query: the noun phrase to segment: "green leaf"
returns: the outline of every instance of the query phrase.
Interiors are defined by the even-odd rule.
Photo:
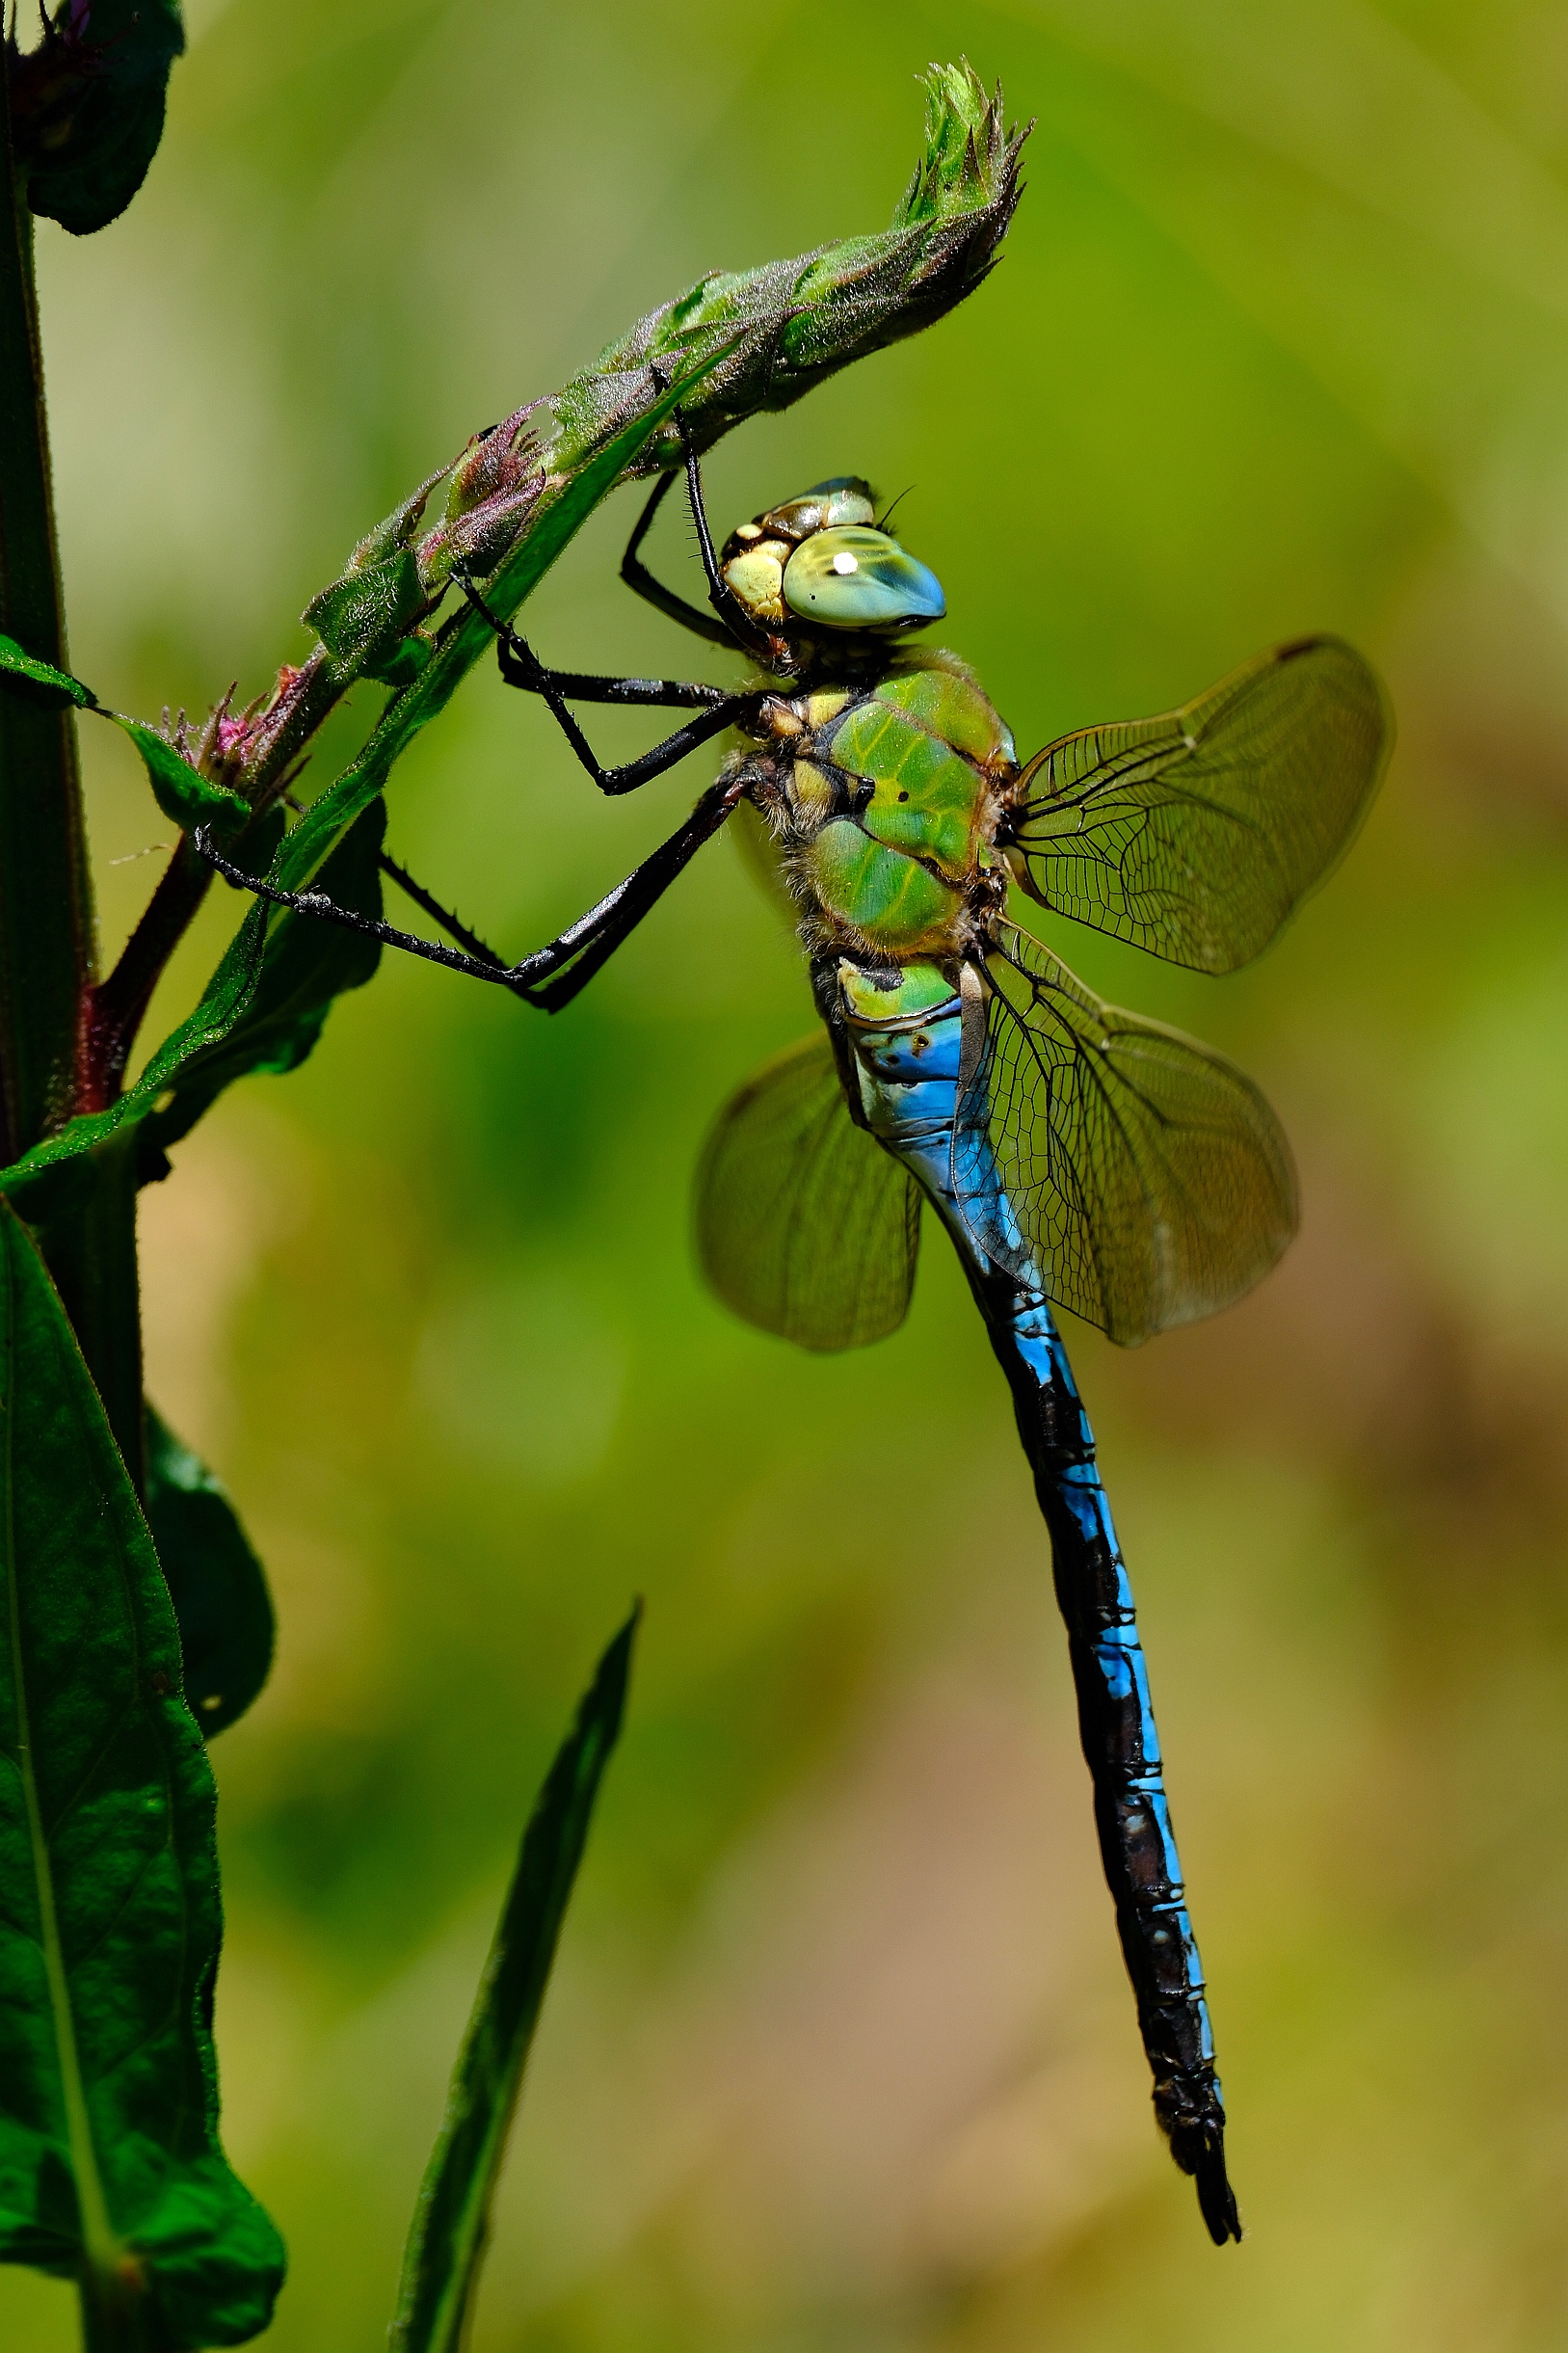
[[[137,1248],[138,1140],[134,1129],[123,1129],[71,1163],[32,1223],[33,1233],[89,1368],[133,1485],[140,1487],[145,1476],[143,1361]]]
[[[379,960],[380,945],[332,924],[271,909],[254,901],[193,1013],[163,1042],[132,1087],[106,1110],[76,1118],[0,1174],[0,1188],[31,1220],[52,1216],[57,1195],[71,1185],[74,1163],[127,1121],[144,1123],[144,1166],[156,1171],[161,1151],[186,1134],[228,1083],[252,1072],[287,1072],[304,1060],[316,1043],[334,997],[368,981]],[[379,852],[385,810],[376,801],[352,827],[321,871],[323,886],[343,903],[372,914],[380,912]]]
[[[13,639],[0,634],[0,684],[32,700],[59,707],[71,704],[118,725],[138,747],[160,811],[184,832],[203,823],[226,830],[247,821],[252,812],[242,796],[202,777],[160,733],[146,724],[108,709],[81,681],[24,652]]]
[[[70,705],[85,709],[96,709],[96,699],[90,688],[66,673],[42,660],[29,655],[12,638],[0,633],[0,684],[5,684],[8,691],[20,692],[33,701],[59,708]]]
[[[387,652],[378,654],[373,661],[366,661],[365,674],[382,683],[400,688],[412,682],[428,665],[434,655],[434,646],[429,638],[417,631],[404,637]]]
[[[358,674],[390,657],[429,600],[420,580],[418,566],[412,548],[403,546],[380,560],[351,571],[312,599],[301,618],[315,630],[334,662]]]
[[[107,1110],[75,1118],[0,1174],[0,1187],[31,1219],[47,1217],[70,1164],[128,1120],[146,1123],[144,1166],[154,1173],[162,1151],[188,1132],[225,1086],[243,1074],[294,1069],[315,1044],[333,996],[368,981],[379,960],[379,945],[330,923],[254,903],[250,910],[193,1013],[161,1044],[133,1086]],[[385,814],[380,791],[397,757],[451,698],[465,672],[494,641],[483,621],[466,608],[442,634],[440,646],[410,685],[394,695],[362,752],[284,838],[269,878],[294,891],[314,883],[339,901],[367,913],[380,913],[379,853]],[[547,501],[543,521],[491,582],[491,598],[502,612],[514,610],[694,381],[690,373],[668,385]]]
[[[290,1071],[312,1050],[333,997],[369,979],[379,960],[379,945],[335,925],[255,903],[247,915],[194,1012],[163,1042],[132,1087],[107,1110],[76,1118],[0,1174],[0,1187],[31,1219],[52,1215],[52,1195],[70,1164],[128,1120],[146,1122],[144,1165],[155,1171],[161,1151],[187,1133],[226,1084],[251,1071]],[[467,609],[443,631],[439,647],[412,683],[395,695],[358,759],[285,836],[269,878],[294,891],[313,884],[361,912],[380,913],[379,850],[385,818],[380,791],[397,757],[451,698],[463,677],[493,641],[485,622]],[[514,610],[695,380],[690,373],[668,385],[549,499],[542,521],[491,582],[491,599],[501,612]],[[703,363],[716,366],[723,350]]]
[[[169,73],[185,44],[177,0],[62,0],[38,49],[12,60],[13,137],[31,208],[80,236],[103,228],[125,209],[144,180],[162,135]]]
[[[188,1705],[202,1734],[209,1739],[242,1715],[261,1691],[270,1669],[274,1644],[274,1615],[263,1570],[246,1537],[226,1489],[200,1460],[175,1437],[149,1404],[146,1408],[146,1511],[178,1625]]]
[[[162,814],[183,831],[193,831],[197,825],[210,825],[221,833],[248,822],[252,812],[242,796],[202,777],[163,735],[149,726],[95,706],[100,715],[113,719],[138,747],[154,795]]]
[[[397,2310],[388,2338],[389,2353],[457,2353],[473,2298],[488,2233],[491,2204],[563,1918],[582,1854],[602,1774],[620,1731],[638,1615],[635,1611],[606,1650],[535,1804],[450,2087],[445,2120],[419,2194],[406,2251]]]
[[[266,2325],[282,2273],[282,2250],[270,2222],[226,2165],[219,2141],[216,2074],[207,2019],[220,1939],[213,1786],[200,1737],[181,1698],[178,1635],[150,1538],[70,1328],[32,1242],[13,1212],[0,1203],[0,1555],[6,1591],[0,1674],[0,2259],[82,2276],[91,2293],[135,2297],[172,2351],[243,2342]]]
[[[141,1087],[152,1081],[155,1101],[146,1120],[146,1140],[156,1151],[183,1136],[226,1087],[244,1075],[291,1072],[309,1056],[320,1036],[332,1003],[339,995],[366,984],[375,974],[382,950],[379,943],[336,924],[289,912],[260,909],[267,921],[261,969],[252,995],[219,1037],[207,1036],[188,1053],[175,1046],[179,1030],[149,1065]],[[375,918],[383,911],[379,858],[385,821],[385,804],[378,799],[361,814],[320,872],[320,886],[340,904]]]

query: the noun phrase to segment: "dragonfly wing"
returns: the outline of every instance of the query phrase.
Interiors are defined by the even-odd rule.
[[[1269,650],[1173,714],[1082,731],[1045,748],[1022,773],[1013,829],[1017,878],[1045,905],[1175,962],[1210,973],[1233,971],[1258,954],[1345,849],[1375,789],[1392,737],[1391,716],[1375,673],[1338,637],[1320,636]]]
[[[754,1324],[815,1350],[837,1350],[871,1343],[898,1328],[908,1311],[917,1254],[920,1194],[907,1172],[849,1117],[830,1040],[819,1033],[779,1056],[744,1085],[720,1113],[704,1152],[697,1178],[697,1239],[703,1271],[727,1305]]]
[[[955,1192],[979,1242],[1000,1264],[1039,1270],[1052,1298],[1129,1347],[1162,1329],[1206,1316],[1240,1297],[1279,1258],[1297,1226],[1296,1182],[1289,1144],[1262,1095],[1226,1057],[1179,1032],[1103,1004],[1040,944],[1008,923],[998,923],[987,968],[992,986],[985,1047],[959,1110],[954,1151]]]

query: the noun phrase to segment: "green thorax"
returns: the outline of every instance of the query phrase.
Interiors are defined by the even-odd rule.
[[[964,922],[978,889],[991,893],[995,863],[992,844],[1006,789],[1017,771],[1012,735],[972,676],[946,655],[904,655],[870,685],[821,686],[780,705],[771,721],[773,789],[759,793],[805,906],[814,945],[831,940],[895,958],[962,952]]]

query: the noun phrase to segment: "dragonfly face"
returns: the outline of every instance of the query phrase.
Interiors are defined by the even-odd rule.
[[[875,506],[867,484],[859,477],[837,477],[743,523],[731,535],[720,555],[721,577],[749,623],[766,637],[779,673],[796,676],[847,659],[858,664],[857,639],[872,664],[884,657],[885,641],[943,618],[944,596],[934,574],[875,524]]]

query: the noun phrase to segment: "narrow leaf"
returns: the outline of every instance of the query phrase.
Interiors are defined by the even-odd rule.
[[[216,2072],[207,2021],[220,1939],[212,1782],[200,1737],[181,1698],[177,1631],[146,1527],[64,1312],[26,1229],[0,1203],[0,1569],[6,1585],[0,1699],[0,2259],[30,2262],[135,2298],[169,2353],[245,2341],[266,2325],[282,2272],[282,2249],[268,2219],[228,2168],[219,2144]]]
[[[238,1077],[260,1073],[282,1074],[297,1068],[314,1049],[335,998],[368,983],[379,964],[381,944],[348,929],[289,912],[258,909],[266,922],[258,976],[253,991],[232,1021],[187,1051],[176,1043],[185,1033],[179,1030],[153,1058],[138,1091],[152,1105],[145,1138],[154,1150],[165,1148],[185,1135],[222,1091]],[[383,912],[379,857],[385,820],[385,804],[377,800],[366,809],[341,841],[320,874],[320,886],[339,903],[375,918]]]
[[[201,776],[160,733],[146,724],[108,709],[85,683],[26,652],[11,638],[0,634],[0,686],[33,700],[63,707],[68,703],[117,724],[132,740],[140,753],[161,812],[184,831],[202,823],[229,826],[246,821],[252,813],[242,796]]]
[[[465,607],[442,628],[438,652],[415,681],[391,701],[360,754],[315,803],[285,840],[273,879],[295,891],[310,886],[332,846],[351,821],[379,795],[395,762],[423,728],[445,708],[465,673],[493,644],[492,632],[478,615]],[[542,502],[537,521],[489,583],[486,600],[502,618],[514,612],[674,409],[689,398],[699,378],[722,359],[723,350],[664,385],[569,478]]]
[[[126,1120],[146,1121],[146,1164],[156,1168],[158,1152],[184,1135],[232,1079],[257,1070],[285,1071],[297,1066],[315,1043],[333,997],[369,979],[380,957],[377,945],[339,927],[256,903],[250,910],[192,1014],[158,1048],[136,1083],[106,1110],[77,1117],[0,1174],[0,1187],[29,1217],[43,1216],[58,1174]],[[385,822],[380,791],[397,757],[450,699],[462,678],[493,638],[478,616],[466,611],[445,632],[440,650],[410,686],[393,696],[364,749],[284,839],[270,878],[295,891],[313,883],[343,903],[380,913],[380,882],[375,862]],[[692,383],[688,375],[666,387],[552,500],[544,521],[491,585],[504,611],[514,609]]]
[[[492,2200],[568,1901],[582,1855],[602,1774],[620,1731],[637,1619],[635,1612],[606,1650],[535,1804],[450,2087],[445,2120],[420,2191],[406,2251],[397,2312],[389,2335],[389,2353],[458,2353],[484,2255]]]
[[[96,697],[81,682],[45,661],[28,655],[13,638],[0,633],[0,685],[13,692],[21,692],[33,701],[42,701],[62,708],[68,704],[85,709],[96,708]]]
[[[214,825],[221,832],[248,822],[252,811],[242,796],[201,776],[162,735],[148,725],[98,708],[101,715],[112,718],[136,745],[145,765],[152,792],[163,815],[184,832],[202,824]]]
[[[261,1691],[272,1664],[275,1618],[264,1574],[224,1486],[148,1405],[146,1409],[146,1514],[177,1622],[188,1704],[202,1734],[209,1739],[242,1715]]]

